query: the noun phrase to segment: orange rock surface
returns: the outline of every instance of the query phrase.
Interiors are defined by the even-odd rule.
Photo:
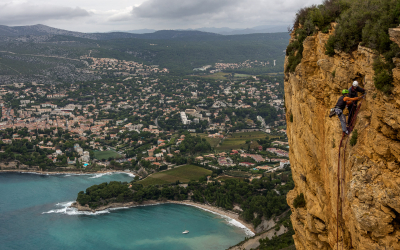
[[[351,55],[337,51],[334,57],[325,56],[325,47],[329,34],[319,33],[304,40],[303,59],[294,72],[285,74],[285,100],[286,112],[293,115],[293,123],[289,119],[290,115],[287,115],[287,133],[290,145],[289,155],[296,188],[288,194],[287,200],[292,210],[292,223],[295,230],[294,241],[298,250],[323,249],[363,249],[400,249],[400,60],[395,62],[398,66],[393,70],[394,80],[393,95],[386,95],[374,87],[374,72],[372,66],[374,60],[378,55],[373,50],[360,46]],[[342,89],[349,88],[354,80],[358,80],[360,86],[366,89],[367,93],[358,116],[355,127],[358,132],[357,144],[351,147],[346,139],[343,143],[341,168],[345,170],[342,188],[342,201],[338,201],[338,181],[337,174],[338,168],[339,146],[342,136],[342,132],[338,116],[328,117],[330,109],[334,107]],[[305,194],[306,206],[302,208],[293,208],[293,200],[301,193]],[[391,39],[400,45],[400,28],[390,30]],[[339,204],[339,216],[337,210]]]

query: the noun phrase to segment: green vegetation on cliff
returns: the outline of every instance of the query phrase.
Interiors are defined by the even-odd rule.
[[[319,31],[326,33],[330,30],[332,22],[340,15],[342,11],[348,8],[348,4],[346,1],[338,0],[325,0],[322,4],[317,6],[315,5],[301,9],[296,13],[296,17],[294,23],[293,28],[295,32],[295,40],[287,46],[286,54],[288,57],[288,63],[285,70],[288,72],[294,72],[296,67],[300,62],[302,58],[303,47],[303,43],[306,37],[314,34]]]
[[[301,60],[303,48],[302,44],[307,36],[312,35],[319,31],[327,33],[331,27],[331,22],[336,22],[335,31],[330,37],[326,45],[326,54],[332,56],[338,51],[350,53],[356,50],[359,44],[375,50],[383,56],[382,58],[378,57],[374,64],[375,75],[374,80],[376,88],[386,93],[390,93],[393,81],[392,70],[395,66],[392,59],[400,56],[400,50],[399,46],[390,40],[388,32],[389,28],[396,28],[400,23],[400,2],[396,0],[326,0],[320,5],[314,5],[301,9],[297,12],[294,24],[295,36],[296,40],[289,44],[286,52],[288,57],[288,63],[285,71],[293,72]]]

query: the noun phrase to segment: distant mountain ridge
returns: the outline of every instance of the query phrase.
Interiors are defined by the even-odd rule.
[[[12,27],[3,25],[0,25],[0,36],[3,37],[28,36],[29,35],[37,36],[44,35],[61,35],[72,36],[76,37],[93,39],[94,37],[92,35],[84,33],[64,30],[50,27],[45,25],[37,24],[38,25],[24,26],[16,26]]]
[[[263,26],[258,26],[250,28],[240,29],[234,29],[226,27],[219,28],[211,27],[205,27],[193,29],[177,29],[177,31],[198,31],[209,32],[218,34],[223,35],[241,35],[245,34],[268,33],[274,33],[287,32],[287,25],[261,25]],[[139,34],[153,33],[157,31],[158,30],[150,29],[138,29],[140,30],[118,31],[121,32],[125,32]]]
[[[71,31],[55,28],[40,24],[27,26],[16,26],[12,27],[3,25],[0,25],[0,37],[36,36],[53,35],[71,36],[81,38],[96,40],[125,39],[124,38],[150,39],[174,40],[191,40],[213,38],[217,38],[226,35],[252,34],[257,33],[266,33],[264,29],[247,29],[243,30],[226,28],[203,28],[196,30],[188,29],[190,30],[161,30],[157,31],[149,30],[138,30],[142,34],[130,33],[135,31],[121,32],[95,33],[86,33]],[[268,30],[281,30],[282,28],[278,26],[273,26]]]
[[[70,36],[95,40],[102,40],[117,39],[128,38],[151,39],[157,39],[170,40],[186,38],[191,37],[191,38],[200,37],[210,37],[221,36],[221,35],[209,32],[197,31],[187,31],[165,30],[156,31],[152,33],[138,34],[123,32],[95,33],[87,33],[77,32],[54,28],[45,25],[37,24],[38,25],[24,26],[17,26],[13,27],[2,25],[0,25],[0,37],[7,37],[30,36],[57,35]]]

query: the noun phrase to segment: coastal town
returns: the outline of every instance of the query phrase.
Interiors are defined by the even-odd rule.
[[[81,57],[88,62],[88,70],[94,74],[105,74],[114,76],[99,80],[70,84],[49,85],[32,82],[18,83],[0,86],[0,101],[1,111],[0,132],[2,149],[0,153],[1,159],[15,160],[14,163],[0,165],[2,169],[26,169],[68,171],[97,171],[111,169],[134,171],[139,176],[144,177],[153,172],[185,163],[195,163],[225,169],[252,170],[260,173],[273,171],[277,167],[283,168],[288,162],[288,144],[286,138],[282,80],[277,80],[273,78],[250,76],[244,79],[228,80],[219,80],[190,76],[184,77],[170,76],[167,69],[159,69],[156,65],[150,66],[135,62],[105,58]],[[184,149],[187,141],[194,150]],[[195,137],[200,138],[200,142],[191,142]],[[32,155],[36,155],[36,160],[32,160]],[[22,145],[22,150],[15,147]],[[239,134],[242,139],[234,137]]]
[[[30,36],[0,39],[0,171],[5,189],[6,200],[13,201],[15,196],[24,204],[20,207],[35,206],[32,217],[41,221],[32,226],[20,222],[28,231],[46,231],[36,227],[55,217],[63,219],[68,215],[68,223],[75,218],[81,229],[85,229],[81,222],[86,215],[109,214],[120,216],[128,228],[133,227],[130,218],[116,209],[140,206],[144,210],[146,205],[161,205],[153,208],[177,208],[177,215],[188,218],[204,210],[218,215],[218,222],[212,215],[209,222],[232,230],[231,225],[240,228],[235,239],[230,236],[218,247],[212,243],[214,248],[223,249],[241,243],[263,246],[259,239],[273,240],[282,247],[293,245],[289,206],[286,201],[288,192],[294,188],[289,157],[289,144],[286,132],[286,122],[293,122],[293,114],[287,113],[284,95],[284,75],[282,71],[286,34],[256,34],[250,37],[223,36],[193,32],[162,31],[147,35],[152,39],[136,38],[136,34],[127,34],[119,32],[72,37],[73,33],[42,34],[48,28],[38,25]],[[136,228],[146,228],[153,223],[136,209],[123,210],[143,219],[143,226],[134,224]],[[184,231],[167,229],[169,235],[196,235],[193,222]],[[105,225],[106,240],[111,231],[128,231],[120,227],[116,230]],[[137,241],[130,237],[128,241],[141,249]],[[6,211],[5,218],[17,218]],[[95,216],[100,222],[105,216]],[[220,220],[220,215],[226,220],[227,225]],[[134,233],[136,238],[146,238]],[[201,243],[201,248],[211,248]],[[154,215],[166,213],[154,211]],[[188,210],[183,205],[193,207]],[[74,240],[74,245],[81,245]]]

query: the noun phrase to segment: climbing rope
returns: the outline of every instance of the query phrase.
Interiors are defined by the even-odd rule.
[[[346,136],[346,134],[343,134],[340,142],[339,149],[338,166],[337,175],[338,183],[337,204],[337,249],[339,249],[339,203],[341,203],[340,217],[342,220],[343,214],[343,205],[344,198],[345,176],[345,165],[343,171],[340,164],[341,156],[341,150],[340,150],[342,146],[343,140]],[[361,99],[360,103],[357,107],[353,115],[349,124],[349,133],[353,130],[358,113],[362,104],[363,99]],[[344,155],[343,160],[343,164],[345,164],[345,154],[349,138],[348,136],[344,146],[343,155]],[[343,250],[344,240],[344,229],[343,231],[343,241],[342,248]],[[351,111],[355,108],[354,104]]]

